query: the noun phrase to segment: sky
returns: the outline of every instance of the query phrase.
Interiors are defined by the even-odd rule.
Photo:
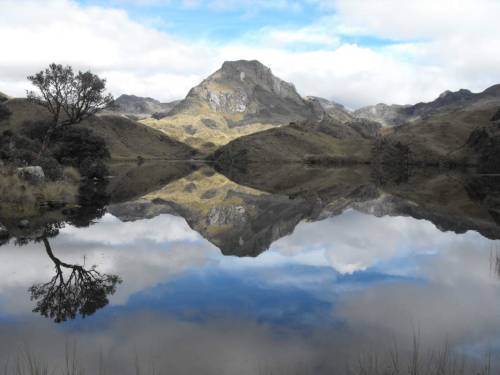
[[[225,60],[256,59],[270,67],[275,75],[295,84],[300,94],[319,96],[340,102],[352,109],[381,102],[405,104],[432,100],[444,91],[465,88],[478,92],[500,81],[500,24],[497,19],[500,12],[500,0],[426,0],[416,1],[394,0],[97,0],[0,0],[0,34],[2,38],[2,52],[0,56],[0,91],[12,96],[24,96],[29,86],[26,76],[40,70],[52,62],[73,65],[75,69],[90,70],[106,78],[109,90],[116,96],[124,93],[152,97],[165,102],[183,98],[191,88],[220,67]]]

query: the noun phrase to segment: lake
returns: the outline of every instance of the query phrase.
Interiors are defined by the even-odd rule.
[[[78,207],[55,214],[47,211],[11,233],[0,248],[0,364],[15,374],[31,374],[33,368],[68,374],[326,374],[349,373],[487,373],[500,352],[500,177],[475,175],[466,171],[417,170],[404,176],[360,167],[316,168],[292,165],[251,167],[223,171],[205,164],[147,163],[142,165],[116,164],[107,186],[95,186]]]

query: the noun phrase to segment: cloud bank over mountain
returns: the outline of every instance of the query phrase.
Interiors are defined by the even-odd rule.
[[[29,87],[25,77],[54,61],[70,64],[79,69],[90,69],[107,77],[110,89],[114,94],[131,93],[167,101],[184,97],[189,90],[226,60],[257,59],[271,67],[275,74],[295,83],[300,94],[326,97],[343,103],[352,108],[379,102],[406,103],[430,100],[446,89],[468,88],[476,92],[499,81],[500,39],[491,37],[500,34],[500,25],[494,17],[500,12],[500,3],[490,0],[422,1],[410,3],[393,0],[376,1],[318,0],[264,2],[212,0],[169,1],[161,0],[92,1],[52,0],[42,2],[31,0],[0,2],[0,29],[5,53],[0,54],[0,89],[8,94],[22,96]]]

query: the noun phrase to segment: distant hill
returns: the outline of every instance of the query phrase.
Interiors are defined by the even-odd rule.
[[[414,105],[389,105],[381,103],[373,106],[369,106],[361,108],[353,112],[353,115],[358,118],[363,118],[378,122],[385,126],[396,126],[428,119],[432,116],[444,112],[459,110],[466,106],[470,108],[485,106],[500,99],[500,85],[496,85],[487,89],[480,93],[472,93],[470,90],[462,89],[455,92],[450,91],[446,91],[433,101],[426,103],[422,102]]]
[[[413,163],[431,165],[436,165],[448,162],[461,165],[467,164],[472,165],[484,164],[481,158],[489,159],[489,170],[495,170],[500,172],[500,124],[493,120],[500,107],[500,96],[496,97],[495,90],[486,91],[487,95],[481,95],[461,105],[441,109],[421,119],[390,129],[383,139],[393,144],[398,143],[408,148],[409,161]],[[377,153],[384,153],[383,148]]]
[[[140,97],[133,95],[120,95],[114,102],[112,108],[108,110],[108,113],[123,115],[135,120],[153,117],[161,117],[166,116],[179,101],[175,101],[167,103],[162,103],[155,99],[147,97]]]
[[[173,137],[201,149],[212,150],[238,137],[275,127],[317,118],[318,114],[311,103],[299,95],[293,85],[274,76],[269,68],[257,61],[249,61],[242,60],[225,62],[220,69],[210,76],[197,86],[191,89],[186,98],[177,104],[168,115],[158,120],[150,119],[144,120],[143,123],[160,130]]]
[[[113,159],[135,159],[140,156],[147,159],[153,158],[172,159],[191,159],[197,152],[190,147],[178,141],[172,139],[163,133],[121,116],[111,115],[103,115],[101,116],[94,116],[77,125],[90,128],[97,134],[105,139]],[[49,114],[44,107],[29,102],[25,99],[10,99],[4,103],[11,112],[10,117],[0,123],[0,129],[19,130],[26,121],[32,121],[50,119]]]

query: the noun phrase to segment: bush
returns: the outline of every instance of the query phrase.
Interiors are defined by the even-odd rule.
[[[64,165],[76,168],[81,171],[76,178],[80,180],[80,173],[83,177],[102,179],[109,173],[103,160],[109,158],[110,154],[103,138],[98,136],[91,130],[86,128],[71,126],[64,128],[54,135],[45,153],[40,157],[43,142],[50,126],[47,121],[30,121],[24,123],[20,133],[15,133],[6,130],[0,137],[0,158],[15,166],[40,165],[50,180],[60,180],[63,176]]]
[[[22,124],[21,133],[25,136],[31,139],[42,143],[51,125],[48,121],[39,120],[37,121],[26,121]]]
[[[0,137],[0,158],[16,166],[23,166],[30,165],[37,159],[40,148],[40,144],[22,135],[12,133],[11,131],[4,131]]]
[[[104,162],[100,159],[95,159],[90,157],[83,160],[80,164],[80,168],[79,168],[81,175],[87,178],[93,178],[100,179],[104,178],[108,175],[108,171],[107,167]]]
[[[53,181],[60,180],[63,176],[63,168],[58,162],[55,158],[49,156],[45,156],[40,158],[35,162],[40,166],[41,166],[44,172],[45,176],[49,179]]]
[[[67,181],[76,184],[80,182],[80,174],[78,170],[76,168],[72,167],[65,167],[63,171],[63,179]]]
[[[4,105],[2,104],[0,104],[0,121],[7,119],[11,114],[10,110]]]
[[[77,167],[86,159],[107,159],[110,155],[105,142],[103,138],[96,135],[89,129],[78,127],[68,127],[58,136],[54,145],[54,156],[63,164]]]

